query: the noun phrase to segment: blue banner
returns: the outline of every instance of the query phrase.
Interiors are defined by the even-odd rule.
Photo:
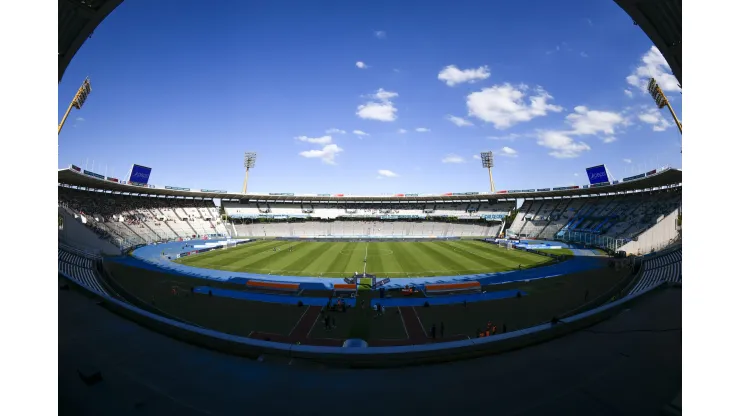
[[[188,191],[190,190],[189,188],[173,187],[169,186],[165,186],[165,189],[170,190]]]
[[[646,177],[644,173],[641,174],[625,178],[623,178],[623,182],[631,181],[634,180]]]
[[[151,168],[135,164],[133,164],[131,172],[128,181],[134,183],[138,184],[147,185],[150,176]]]
[[[609,181],[608,175],[606,169],[604,165],[600,165],[592,167],[586,169],[587,175],[589,179],[590,184],[595,185],[593,184],[608,183]]]
[[[552,190],[549,188],[543,188],[541,189],[537,189],[537,192],[547,192]]]
[[[105,179],[105,177],[104,176],[90,171],[85,170],[82,172],[86,175],[98,178],[99,179]]]

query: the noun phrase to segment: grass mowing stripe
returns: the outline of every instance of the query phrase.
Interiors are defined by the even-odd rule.
[[[316,256],[315,261],[305,267],[302,271],[307,274],[320,276],[328,272],[330,273],[342,271],[331,266],[333,263],[342,256],[341,254],[342,246],[347,243],[338,243],[326,246],[326,249]]]
[[[516,267],[520,264],[528,267],[532,265],[546,263],[550,261],[550,258],[536,254],[518,250],[503,249],[496,246],[491,246],[486,243],[478,242],[461,242],[461,244],[465,245],[467,248],[481,252],[488,252],[496,254],[496,261],[506,267]]]
[[[458,260],[463,260],[453,251],[439,245],[439,243],[430,243],[428,246],[429,250],[434,251],[438,257],[446,264],[450,265],[449,270],[453,270],[455,275],[465,274],[465,271],[473,269],[481,268],[481,266],[472,266],[467,262],[461,262]]]
[[[491,262],[489,258],[471,252],[465,248],[460,247],[452,243],[439,243],[439,247],[442,247],[449,251],[452,256],[464,258],[463,263],[471,262],[470,263],[469,269],[480,269],[488,267],[491,267]]]
[[[276,265],[279,264],[280,256],[287,247],[287,244],[284,248],[281,243],[273,243],[264,250],[227,265],[225,268],[229,270],[239,270],[251,268],[254,269],[277,269]],[[273,251],[273,248],[277,248],[280,247],[281,251]],[[295,246],[294,249],[298,249]]]
[[[327,250],[328,246],[326,246],[322,243],[306,242],[306,248],[299,254],[303,254],[300,257],[287,264],[283,269],[291,271],[296,270],[304,270],[313,263],[320,257],[321,253]]]
[[[484,267],[489,267],[493,269],[502,269],[514,267],[518,267],[519,264],[530,264],[526,262],[516,262],[503,259],[498,251],[493,251],[494,247],[489,248],[466,244],[462,246],[451,243],[457,251],[456,253],[469,258],[475,258],[480,263],[484,264]]]
[[[395,246],[396,250],[394,253],[396,253],[398,261],[402,268],[401,272],[402,271],[407,274],[413,274],[420,273],[418,272],[426,268],[417,260],[417,256],[411,253],[411,249],[415,247],[415,245],[399,244]]]

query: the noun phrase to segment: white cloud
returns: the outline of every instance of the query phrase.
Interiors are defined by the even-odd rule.
[[[362,69],[366,69],[367,67],[367,66],[364,62],[360,61],[356,62],[356,67]]]
[[[577,177],[580,175],[578,173],[574,173],[574,176]]]
[[[325,131],[326,134],[346,134],[346,131],[339,129],[335,128],[331,128]]]
[[[643,113],[638,115],[638,119],[643,122],[652,125],[653,131],[660,132],[664,131],[668,128],[671,127],[671,123],[660,113],[659,109],[654,107],[646,109]]]
[[[422,127],[419,127],[414,130],[417,132],[423,133],[426,132],[430,132],[430,129]]]
[[[513,133],[502,136],[489,136],[486,138],[493,140],[498,140],[513,141],[518,138],[522,137],[522,135]]]
[[[537,143],[541,146],[554,150],[548,154],[556,158],[574,158],[579,156],[581,152],[590,150],[590,146],[583,142],[576,142],[564,132],[560,131],[541,131],[538,135],[538,139]]]
[[[499,84],[468,95],[467,104],[469,115],[493,124],[498,129],[505,129],[519,123],[529,121],[536,117],[544,116],[549,112],[562,112],[562,107],[547,103],[552,97],[542,88],[536,87],[531,95],[527,95],[529,87],[525,85],[513,86],[509,83]]]
[[[363,131],[359,130],[353,130],[353,132],[352,133],[358,136],[369,136],[371,135]]]
[[[581,50],[580,55],[581,57],[586,58],[588,57],[588,54],[586,52],[582,51]]]
[[[82,117],[78,117],[74,120],[76,121],[79,122],[83,122],[86,120]]]
[[[394,98],[398,97],[398,93],[389,91],[385,91],[383,88],[379,88],[377,92],[371,95],[370,98],[371,98],[385,102],[389,101],[393,98]]]
[[[609,137],[603,137],[602,140],[605,144],[611,143],[616,141],[617,140],[616,137],[612,136],[607,136]]]
[[[453,154],[449,154],[441,161],[444,163],[454,163],[456,164],[461,163],[465,163],[465,160],[460,156]]]
[[[379,30],[381,31],[375,31],[374,34],[376,38],[381,39],[385,39],[387,35],[385,31]]]
[[[382,170],[378,170],[378,174],[382,177],[388,177],[388,178],[392,177],[396,177],[399,175],[394,172],[389,170],[381,169]]]
[[[633,96],[633,92],[631,90],[627,89],[626,90],[625,88],[624,93],[627,97],[632,98]]]
[[[477,160],[481,160],[481,159],[480,155],[476,154],[474,156],[473,154],[473,159]]]
[[[405,129],[399,129],[398,132],[400,134],[404,134],[408,131]]]
[[[615,134],[615,127],[626,122],[625,118],[618,113],[613,112],[590,110],[584,106],[578,106],[574,108],[574,112],[566,116],[566,120],[573,128],[571,134],[578,135],[593,135],[599,133],[611,135]]]
[[[397,118],[397,110],[391,100],[393,98],[398,97],[398,93],[384,90],[380,87],[379,91],[368,97],[376,101],[370,101],[365,104],[358,106],[356,114],[359,118],[388,122],[395,121]]]
[[[502,156],[511,157],[516,157],[518,156],[518,152],[514,149],[507,146],[506,146],[501,149],[501,150],[499,154]]]
[[[335,163],[334,159],[337,154],[343,151],[343,150],[335,144],[330,144],[325,146],[320,150],[312,150],[300,152],[299,155],[303,157],[310,158],[317,158],[321,159],[323,163],[334,165]]]
[[[439,72],[438,79],[445,82],[449,86],[453,86],[462,83],[473,83],[477,81],[486,79],[490,77],[490,72],[488,66],[482,66],[476,69],[470,69],[460,70],[454,65],[449,65]]]
[[[328,136],[324,136],[316,138],[312,138],[305,136],[301,136],[294,138],[297,140],[304,142],[315,144],[320,144],[324,145],[329,144],[332,142],[332,137],[327,135]]]
[[[633,162],[631,161],[633,160],[627,158],[623,159],[624,162],[628,164],[630,164]]]
[[[665,92],[676,92],[681,91],[678,81],[673,75],[668,64],[656,46],[652,46],[649,51],[642,56],[641,63],[626,79],[627,83],[633,87],[647,94],[647,85],[651,77],[655,78],[661,88]]]
[[[451,115],[447,115],[445,118],[459,127],[467,126],[471,126],[474,124],[469,121],[461,117],[459,117]]]

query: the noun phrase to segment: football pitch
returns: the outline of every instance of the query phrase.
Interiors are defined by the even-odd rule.
[[[517,250],[510,250],[479,241],[465,240],[430,242],[332,242],[264,240],[226,249],[213,250],[206,253],[180,258],[176,262],[189,266],[239,272],[300,276],[346,277],[363,271],[381,277],[410,277],[462,275],[506,271],[543,265],[552,261],[548,257]]]

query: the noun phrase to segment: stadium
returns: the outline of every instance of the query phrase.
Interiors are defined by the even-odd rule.
[[[85,414],[109,413],[113,402],[154,413],[229,414],[237,411],[241,386],[257,414],[312,413],[326,404],[352,402],[349,397],[373,385],[396,410],[404,404],[391,393],[412,392],[415,401],[425,401],[435,387],[450,392],[484,394],[491,385],[469,373],[501,371],[500,393],[525,401],[533,389],[548,389],[560,383],[577,386],[589,379],[631,395],[646,384],[659,386],[619,408],[637,415],[678,406],[670,403],[680,388],[681,236],[682,170],[658,165],[625,177],[616,177],[603,165],[584,167],[589,184],[561,186],[546,181],[529,184],[529,189],[495,189],[491,175],[489,191],[368,195],[345,194],[247,193],[248,174],[255,168],[256,153],[244,154],[245,177],[242,192],[150,183],[153,168],[134,163],[123,178],[73,164],[58,170],[58,269],[60,292],[60,330],[72,335],[60,345],[60,387],[64,381],[65,406]],[[83,40],[122,2],[104,1],[76,20],[60,12],[60,79]],[[537,404],[511,414],[561,414],[593,414],[598,405],[582,403],[582,393],[567,392],[563,397],[538,396]],[[92,88],[87,80],[69,107],[80,110]],[[668,61],[680,77],[680,45]],[[493,153],[484,151],[479,158],[491,173]],[[616,2],[631,15],[634,2]],[[648,36],[676,36],[649,28]],[[590,367],[597,368],[611,378],[594,377]],[[188,387],[177,387],[177,378],[190,380]],[[641,374],[639,369],[655,362],[653,370]],[[424,404],[419,407],[432,412],[440,409]],[[624,334],[618,341],[603,334]],[[558,375],[545,377],[543,367]],[[459,378],[458,387],[445,378]],[[202,377],[219,380],[210,385]]]

